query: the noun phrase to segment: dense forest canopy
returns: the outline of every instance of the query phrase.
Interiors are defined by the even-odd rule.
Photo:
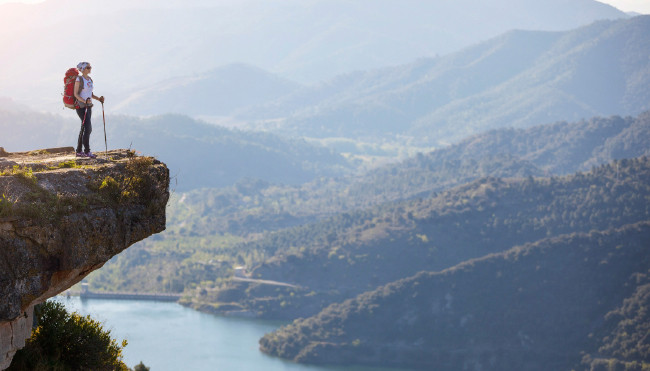
[[[577,233],[544,239],[483,258],[469,261],[438,273],[422,272],[328,307],[313,317],[295,320],[292,324],[265,336],[260,342],[262,351],[301,362],[408,366],[420,369],[458,370],[467,365],[485,370],[513,370],[590,369],[615,366],[617,370],[641,370],[650,365],[650,355],[647,348],[648,314],[643,308],[647,307],[650,282],[647,248],[650,234],[650,223],[643,222],[601,232]]]
[[[373,170],[362,176],[322,179],[299,186],[284,186],[254,179],[243,180],[231,187],[207,189],[175,194],[169,206],[167,231],[137,245],[120,255],[91,277],[90,282],[96,289],[123,290],[184,291],[203,285],[212,286],[230,276],[232,266],[243,264],[251,267],[265,261],[277,250],[336,240],[346,224],[352,222],[362,225],[380,217],[363,210],[385,203],[436,197],[453,187],[485,177],[492,177],[479,192],[490,192],[488,185],[506,189],[507,182],[499,182],[497,178],[539,177],[575,173],[601,161],[642,156],[648,153],[650,116],[643,114],[636,118],[628,117],[595,118],[573,123],[559,123],[526,129],[506,129],[493,131],[466,139],[456,145]],[[382,212],[403,215],[408,220],[408,212],[398,212],[399,206],[385,206]],[[332,219],[315,227],[308,225],[324,218]],[[281,232],[282,229],[301,225],[298,229]],[[281,231],[260,240],[267,232]],[[569,148],[570,152],[560,152],[559,148]],[[479,199],[474,196],[465,196],[468,200]]]

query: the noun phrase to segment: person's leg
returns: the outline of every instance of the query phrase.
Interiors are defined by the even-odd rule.
[[[85,127],[86,110],[85,108],[81,108],[76,110],[77,113],[81,121],[80,132],[79,131],[78,141],[76,149],[77,154],[82,152],[82,147],[84,135]]]
[[[91,118],[92,114],[92,109],[93,108],[89,107],[87,109],[86,118],[84,126],[83,140],[84,152],[89,154],[90,150],[89,140],[92,130]]]

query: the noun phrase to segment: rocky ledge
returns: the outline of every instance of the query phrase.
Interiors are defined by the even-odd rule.
[[[10,154],[0,147],[0,370],[8,367],[16,350],[22,348],[31,331],[34,306],[67,289],[104,264],[108,260],[134,243],[165,229],[165,210],[169,195],[169,171],[164,164],[150,157],[142,157],[129,150],[115,150],[103,153],[95,159],[75,157],[73,148],[58,148]]]

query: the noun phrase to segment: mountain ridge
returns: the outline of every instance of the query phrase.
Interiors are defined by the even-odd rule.
[[[146,0],[131,4],[127,2],[91,3],[80,10],[74,1],[48,1],[19,8],[3,3],[0,22],[6,26],[0,32],[0,54],[11,56],[0,61],[0,82],[4,88],[0,96],[9,96],[26,103],[37,101],[53,113],[60,105],[60,86],[52,82],[67,69],[83,59],[94,63],[93,75],[103,96],[117,96],[125,90],[155,83],[171,76],[185,76],[190,71],[200,73],[231,63],[248,63],[303,83],[321,81],[341,73],[402,63],[421,57],[448,53],[489,37],[517,28],[556,30],[575,28],[599,19],[624,18],[628,15],[610,6],[590,0],[566,1],[499,0],[488,3],[476,0],[465,0],[448,3],[385,0],[373,2],[373,7],[336,0],[322,0],[269,2],[260,0],[207,2],[202,0],[161,2]],[[57,41],[66,39],[66,25],[75,22],[83,29],[93,29],[93,41],[80,51],[62,49]],[[15,71],[41,71],[41,78],[27,81],[16,76]],[[54,62],[43,65],[44,60]]]
[[[413,64],[342,76],[331,85],[303,89],[298,94],[317,97],[310,103],[292,102],[291,96],[267,106],[270,120],[263,120],[265,107],[244,117],[259,119],[258,127],[265,127],[281,132],[317,137],[385,138],[398,135],[431,145],[438,145],[456,141],[468,135],[504,126],[524,127],[560,120],[578,120],[584,117],[637,114],[648,109],[650,78],[645,50],[650,50],[646,35],[650,33],[650,16],[638,17],[617,21],[601,21],[572,31],[552,32],[513,31],[501,36],[443,57],[422,60]],[[511,67],[510,60],[519,60],[519,67]],[[475,86],[476,79],[484,81],[482,86]]]
[[[189,114],[195,117],[203,115],[220,116],[228,116],[241,109],[267,101],[279,95],[285,95],[299,88],[299,84],[280,77],[253,66],[242,63],[235,63],[215,68],[204,73],[172,78],[150,86],[144,87],[128,94],[126,98],[115,105],[114,111],[129,114],[142,116],[166,113]],[[164,111],[159,108],[164,106]]]

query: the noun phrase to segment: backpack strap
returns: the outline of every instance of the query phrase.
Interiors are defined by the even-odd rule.
[[[79,84],[79,88],[77,92],[77,93],[79,96],[84,87],[85,83],[84,79],[82,75],[79,75],[78,78]]]
[[[78,94],[80,95],[80,94],[83,89],[85,85],[85,80],[83,76],[84,75],[78,75],[80,83]],[[94,83],[91,77],[89,75],[88,79],[92,82]]]
[[[79,97],[84,86],[84,81],[82,75],[78,75],[75,79],[75,83],[79,81],[79,85],[76,96],[73,93],[73,96],[75,104],[75,109],[77,109],[85,107],[85,102],[82,102],[76,98],[77,94]]]
[[[83,89],[85,85],[85,80],[82,74],[78,76],[80,84],[79,85],[79,89],[77,94],[80,96]],[[87,105],[85,101],[82,102],[75,99],[75,101],[78,103],[76,104],[82,108],[88,107],[92,107],[93,106],[91,98],[91,103]],[[88,79],[92,82],[94,81],[92,79],[89,75]]]

